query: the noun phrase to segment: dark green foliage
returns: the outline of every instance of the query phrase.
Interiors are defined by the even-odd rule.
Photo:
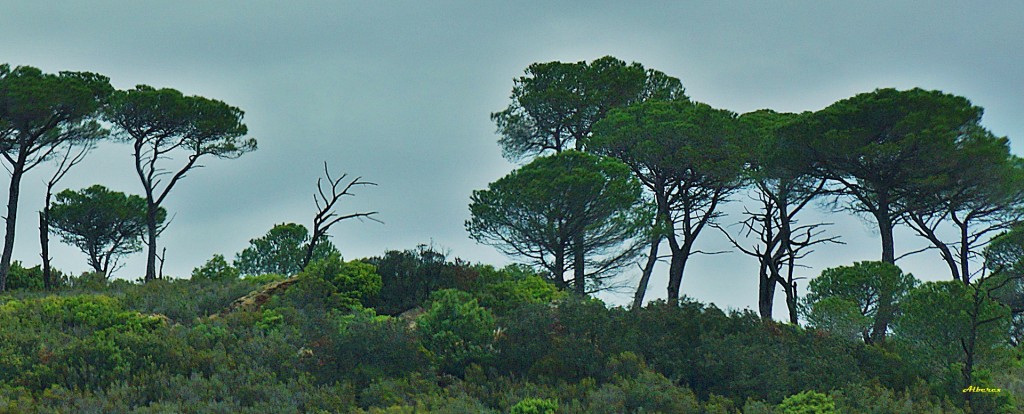
[[[974,330],[979,362],[993,357],[1000,344],[1005,342],[1009,318],[1009,310],[989,298],[982,298],[976,319],[972,317],[976,286],[967,286],[958,281],[929,282],[911,291],[905,300],[902,314],[896,321],[894,328],[902,344],[908,347],[908,359],[937,376],[941,375],[953,365],[964,363],[964,350]],[[939,309],[944,317],[935,317]],[[975,324],[979,321],[991,321],[983,324]],[[954,383],[953,388],[959,387]]]
[[[69,286],[73,289],[87,291],[102,291],[107,289],[112,282],[105,274],[97,272],[82,272],[79,276],[70,278],[68,282]]]
[[[875,414],[915,414],[922,413],[935,414],[962,413],[962,411],[951,404],[948,399],[943,400],[932,395],[922,381],[916,384],[908,383],[903,384],[899,387],[889,388],[872,381],[865,384],[853,384],[829,394],[835,402],[837,410],[842,413]]]
[[[513,310],[528,304],[547,304],[555,302],[566,297],[566,292],[560,290],[553,284],[534,271],[525,266],[519,265],[510,265],[498,270],[490,266],[483,265],[472,268],[479,274],[479,279],[473,293],[482,306],[492,311],[497,316],[502,316]]]
[[[878,226],[882,247],[881,262],[895,263],[893,229],[904,212],[925,208],[919,195],[940,192],[945,184],[943,178],[956,168],[956,144],[966,132],[979,128],[982,110],[963,97],[946,94],[940,91],[880,89],[836,102],[789,127],[802,144],[797,147],[809,152],[809,159],[813,159],[820,175],[838,184],[838,191],[849,196],[848,210],[870,215]]]
[[[256,139],[244,138],[248,131],[243,121],[243,111],[224,102],[197,96],[186,96],[174,89],[157,89],[143,84],[132,89],[114,92],[104,108],[105,119],[120,133],[119,137],[133,146],[134,166],[145,192],[147,204],[146,227],[147,268],[144,280],[157,279],[156,260],[158,227],[157,218],[160,207],[173,187],[195,167],[201,158],[210,157],[233,159],[256,149]],[[170,169],[165,166],[170,159],[185,160],[182,166]]]
[[[1010,328],[1010,337],[1011,343],[1019,348],[1024,344],[1024,227],[1017,225],[1010,230],[993,238],[990,244],[984,249],[985,267],[993,274],[988,284],[992,289],[990,293],[992,298],[1009,308],[1011,313]]]
[[[694,244],[702,230],[722,215],[719,208],[742,183],[743,167],[750,161],[749,144],[752,128],[738,121],[736,113],[681,99],[670,101],[649,101],[612,111],[594,126],[594,135],[588,144],[591,151],[616,158],[625,163],[653,197],[655,214],[654,225],[665,237],[671,252],[667,298],[674,303],[680,299],[680,290],[686,263],[694,251]]]
[[[835,403],[828,395],[812,391],[807,391],[787,397],[777,408],[777,411],[783,414],[837,414]]]
[[[144,312],[163,315],[176,322],[190,323],[197,318],[208,316],[221,312],[234,300],[258,288],[261,284],[244,279],[237,279],[217,281],[169,279],[164,279],[141,285],[133,285],[123,291],[123,299],[128,307]]]
[[[44,288],[44,284],[42,271],[39,265],[28,268],[23,267],[20,261],[13,261],[8,274],[8,282],[7,289],[13,289],[41,290]],[[51,269],[52,275],[56,287],[60,287],[65,286],[69,283],[68,279],[63,273],[56,269]]]
[[[227,263],[223,255],[215,254],[211,259],[206,262],[203,266],[195,268],[192,273],[191,278],[194,281],[202,280],[211,281],[223,281],[237,279],[240,275],[240,271],[236,268]]]
[[[510,104],[505,110],[491,114],[491,118],[497,125],[504,157],[514,160],[571,149],[584,150],[592,127],[611,109],[650,99],[672,99],[685,98],[683,88],[679,80],[652,69],[646,69],[638,63],[628,64],[609,55],[590,62],[563,63],[558,61],[532,64],[526,70],[526,75],[515,80]]]
[[[431,292],[442,289],[456,288],[468,291],[476,281],[477,272],[458,259],[449,262],[445,254],[430,246],[420,245],[417,249],[400,251],[394,250],[388,251],[382,256],[362,260],[377,267],[377,272],[381,277],[382,285],[379,295],[368,300],[367,306],[374,307],[379,314],[396,315],[422,305],[430,296]]]
[[[59,235],[63,242],[76,246],[88,256],[88,263],[96,272],[108,274],[117,268],[117,262],[120,257],[139,251],[142,247],[142,238],[145,233],[147,208],[145,198],[109,190],[99,184],[79,191],[65,190],[58,193],[49,211],[49,219],[51,230]],[[156,211],[156,225],[162,226],[167,214],[162,207]]]
[[[688,300],[674,306],[660,301],[638,309],[609,308],[597,300],[566,295],[525,268],[476,266],[464,289],[437,290],[420,315],[382,316],[361,304],[380,286],[371,266],[363,261],[345,262],[336,256],[308,268],[286,292],[275,295],[258,310],[221,313],[231,301],[261,287],[266,280],[198,277],[191,280],[159,280],[140,284],[96,278],[102,294],[72,295],[62,289],[49,296],[27,290],[0,296],[0,412],[100,412],[155,413],[201,412],[506,413],[513,410],[553,408],[560,414],[665,413],[767,413],[780,402],[785,409],[827,409],[831,400],[838,412],[958,412],[953,406],[963,404],[956,370],[921,371],[926,353],[897,341],[884,349],[789,325],[764,322],[752,312],[727,312]],[[1013,413],[1014,377],[1021,368],[992,351],[975,374],[976,385],[1005,388],[1002,395],[974,395],[975,412]],[[88,289],[88,283],[74,281],[73,291]]]
[[[467,293],[449,289],[435,292],[432,297],[432,303],[424,315],[417,319],[416,326],[421,342],[434,360],[440,373],[461,376],[469,365],[473,363],[489,366],[494,352],[493,347],[495,323],[494,317],[490,311],[482,307]]]
[[[113,90],[106,76],[85,72],[62,72],[58,74],[47,74],[34,67],[24,66],[12,68],[7,64],[0,64],[0,153],[11,178],[9,183],[5,235],[3,252],[0,258],[0,293],[5,289],[14,246],[17,214],[21,180],[25,173],[41,163],[61,145],[88,144],[104,136],[106,132],[96,121],[97,113]]]
[[[329,317],[320,334],[305,334],[313,340],[308,344],[309,355],[302,359],[303,366],[321,383],[328,384],[338,381],[351,381],[360,386],[366,386],[376,379],[399,377],[416,373],[428,374],[428,358],[415,335],[402,320],[384,316],[375,316],[372,311],[359,311],[349,314],[339,314]]]
[[[343,261],[338,254],[331,254],[328,258],[312,263],[299,275],[301,281],[308,281],[312,283],[326,282],[326,289],[322,292],[327,295],[331,306],[337,308],[357,307],[379,294],[382,285],[381,278],[376,272],[376,267],[361,261]]]
[[[901,300],[919,283],[911,274],[904,274],[899,267],[885,262],[857,262],[852,265],[826,269],[816,278],[809,282],[807,295],[805,299],[804,312],[811,326],[827,330],[840,337],[852,338],[858,335],[867,343],[876,343],[884,340],[889,325],[899,313]]]
[[[266,235],[260,238],[250,240],[250,246],[238,253],[235,258],[234,265],[244,275],[257,275],[270,273],[293,276],[302,270],[302,264],[310,239],[309,233],[306,227],[300,224],[292,223],[283,223],[274,226]],[[332,254],[338,253],[337,249],[325,238],[317,243],[314,249],[311,263],[328,258]]]
[[[647,224],[640,201],[641,188],[627,166],[616,160],[574,151],[565,151],[555,155],[539,158],[488,185],[488,189],[475,191],[471,197],[470,211],[471,217],[465,224],[471,238],[496,247],[503,253],[545,271],[556,284],[581,294],[606,288],[610,277],[632,262],[639,246],[631,242]],[[574,272],[570,280],[565,280],[564,275],[571,268]]]
[[[509,414],[555,414],[558,408],[558,404],[557,401],[545,399],[527,398],[512,406]]]

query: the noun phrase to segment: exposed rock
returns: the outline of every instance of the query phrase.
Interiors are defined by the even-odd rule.
[[[415,329],[416,325],[416,320],[427,311],[422,307],[418,306],[401,313],[396,317],[405,322],[407,327],[410,329]]]
[[[236,311],[249,312],[258,311],[272,296],[283,292],[298,281],[298,276],[294,276],[284,280],[270,283],[234,301],[219,314],[226,315]]]

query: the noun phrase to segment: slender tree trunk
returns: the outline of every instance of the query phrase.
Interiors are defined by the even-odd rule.
[[[690,241],[686,240],[678,249],[674,249],[670,265],[668,289],[668,300],[670,304],[678,305],[680,297],[681,285],[685,268],[690,252]]]
[[[965,285],[969,285],[971,276],[969,268],[969,260],[970,250],[968,222],[966,218],[958,227],[960,228],[960,250],[959,254],[960,264],[960,273],[962,276],[962,281]]]
[[[795,264],[794,260],[790,260],[787,266],[787,276],[786,283],[783,285],[786,296],[786,300],[789,316],[790,324],[799,325],[797,303],[798,298],[797,293],[797,282],[794,280]]]
[[[679,293],[681,286],[681,277],[677,278],[677,274],[681,276],[684,265],[679,255],[674,253],[673,254],[670,261],[669,276],[669,280],[667,288],[667,302],[673,305],[678,305]]]
[[[39,214],[39,229],[42,266],[42,276],[45,290],[52,290],[55,286],[53,278],[48,246],[49,244],[49,217],[50,211],[49,207],[51,203],[52,194],[52,190],[54,183],[52,179],[48,184],[45,196],[43,209]]]
[[[895,264],[893,229],[894,225],[890,216],[890,207],[887,196],[883,195],[879,197],[877,209],[874,213],[879,229],[882,246],[882,252],[881,261],[886,263]]]
[[[973,369],[975,360],[977,336],[977,332],[979,327],[979,316],[983,299],[981,296],[981,288],[979,285],[974,291],[972,297],[972,312],[969,313],[971,323],[966,344],[961,337],[961,346],[965,354],[965,363],[962,370],[963,388],[971,387],[973,380]],[[965,400],[965,410],[969,413],[973,412],[971,405],[972,400],[971,396],[972,392],[963,393]]]
[[[52,290],[54,287],[48,245],[49,240],[48,236],[49,232],[49,226],[48,219],[50,194],[48,190],[44,209],[39,214],[39,229],[42,266],[42,277],[45,290]]]
[[[643,269],[638,287],[635,293],[632,305],[632,309],[640,309],[643,305],[644,299],[652,273],[657,261],[657,256],[661,239],[660,235],[652,236],[651,247],[646,263]]]
[[[9,189],[8,212],[5,218],[6,224],[6,230],[4,247],[0,261],[0,292],[5,291],[12,258],[15,238],[16,223],[18,203],[20,194],[20,182],[24,173],[23,167],[25,158],[23,154],[19,154],[19,161],[16,165],[12,166],[11,179]]]
[[[156,259],[157,261],[157,215],[159,207],[150,201],[147,211],[147,268],[144,281],[148,282],[157,278]]]
[[[914,213],[910,213],[909,216],[912,223],[912,228],[921,236],[928,240],[934,247],[938,249],[943,260],[949,268],[952,276],[954,280],[962,281],[960,264],[956,263],[956,259],[946,243],[942,242],[935,233],[933,229],[928,226],[926,221],[920,216]]]
[[[893,229],[892,223],[890,219],[887,215],[880,215],[878,220],[879,230],[881,238],[882,248],[882,254],[881,261],[892,264],[895,264]]]
[[[556,283],[559,287],[566,288],[566,283],[564,279],[563,280],[565,265],[565,254],[564,249],[560,249],[555,252],[554,263],[554,268],[552,272],[552,278]]]
[[[758,302],[759,314],[762,320],[772,320],[775,289],[777,281],[775,276],[776,272],[769,269],[769,263],[762,261],[759,271],[759,293]]]
[[[313,233],[309,241],[306,245],[306,250],[300,266],[299,272],[302,272],[309,265],[312,260],[316,246],[320,243],[321,239],[324,237],[323,230],[320,229],[318,224],[314,223]],[[286,271],[281,273],[287,273]]]
[[[585,260],[583,235],[579,234],[573,236],[573,243],[574,247],[573,252],[574,269],[573,284],[574,290],[577,295],[582,296],[586,294],[585,277]]]
[[[893,222],[890,216],[890,207],[887,196],[883,195],[879,197],[878,208],[875,215],[879,228],[882,245],[882,262],[895,264],[894,244],[893,233]],[[888,322],[887,318],[877,317],[871,329],[870,338],[872,343],[881,343],[885,341]],[[892,305],[891,301],[892,297],[880,297],[877,309],[877,315],[891,314],[890,309]]]
[[[161,252],[161,253],[158,257],[160,262],[159,267],[158,279],[163,279],[164,277],[163,271],[166,255],[166,247],[164,247]]]
[[[789,316],[789,322],[796,326],[799,322],[798,318],[797,299],[797,286],[795,282],[791,282],[790,284],[784,286],[784,290],[786,294],[786,300]]]
[[[112,258],[113,252],[112,250],[105,253],[103,257],[102,267],[98,270],[104,275],[105,278],[109,278],[110,269]]]

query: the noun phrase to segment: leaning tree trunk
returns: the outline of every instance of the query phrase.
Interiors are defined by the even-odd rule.
[[[652,236],[651,247],[646,264],[643,269],[637,290],[635,293],[632,305],[632,309],[640,309],[643,305],[644,299],[652,273],[657,261],[657,254],[661,240],[660,236]]]
[[[23,167],[24,163],[24,156],[20,154],[19,159],[20,162],[13,166],[11,174],[11,180],[9,188],[8,209],[8,213],[6,217],[6,231],[3,251],[0,257],[0,292],[5,291],[12,258],[15,236],[17,209],[20,193],[20,182],[24,173]]]
[[[691,248],[691,244],[690,240],[686,240],[681,246],[676,243],[670,243],[670,247],[674,244],[677,245],[673,249],[669,272],[669,281],[667,289],[668,302],[673,305],[678,305],[680,297],[681,285],[685,269],[686,263],[689,257]]]
[[[796,282],[791,282],[790,284],[784,285],[784,289],[786,296],[787,309],[789,314],[789,322],[794,325],[798,325],[799,322],[798,317],[798,307],[797,287]]]

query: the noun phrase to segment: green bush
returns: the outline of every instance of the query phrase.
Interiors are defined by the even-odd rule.
[[[401,319],[375,315],[371,309],[343,312],[332,312],[322,325],[304,334],[307,341],[305,351],[301,351],[301,365],[323,385],[338,382],[350,382],[358,386],[365,386],[375,379],[402,377],[416,373],[427,374],[429,365],[424,349],[419,343],[414,332]],[[288,324],[293,320],[286,318]]]
[[[486,363],[492,356],[495,325],[495,321],[491,312],[481,306],[467,293],[451,289],[434,292],[431,306],[424,315],[417,320],[417,329],[424,347],[432,354],[440,372],[460,376],[471,363]]]
[[[39,265],[29,268],[23,267],[20,261],[15,260],[11,263],[7,277],[6,288],[12,290],[16,289],[37,290],[42,290],[44,286],[41,267]]]
[[[932,396],[924,384],[920,383],[902,391],[896,391],[885,387],[876,380],[865,384],[852,384],[839,390],[832,391],[831,395],[839,412],[865,414],[942,414],[961,411],[948,405],[944,406],[938,399]]]
[[[126,307],[146,313],[162,314],[179,323],[192,323],[195,319],[219,313],[224,310],[235,300],[249,293],[261,285],[247,279],[233,279],[216,282],[203,279],[192,280],[180,279],[160,279],[138,284],[134,284],[123,288],[123,297]]]
[[[547,399],[527,398],[519,402],[511,407],[510,414],[555,414],[558,409],[558,401]]]
[[[110,297],[97,295],[78,295],[74,296],[50,296],[37,299],[13,300],[0,305],[0,344],[0,382],[21,385],[38,392],[53,384],[85,390],[97,390],[120,378],[154,369],[160,364],[166,364],[174,359],[169,353],[171,341],[164,339],[167,327],[164,319],[124,309],[119,300]]]
[[[84,272],[77,277],[70,278],[69,283],[71,288],[84,291],[102,291],[107,290],[110,285],[110,281],[106,275],[100,272]]]
[[[477,271],[458,260],[449,261],[445,254],[431,246],[421,245],[416,249],[401,251],[388,251],[382,256],[363,259],[364,262],[374,265],[382,280],[382,287],[378,296],[371,299],[367,305],[376,309],[379,314],[397,315],[421,305],[429,299],[432,292],[442,289],[454,289],[469,290],[477,278]]]
[[[221,281],[237,279],[241,272],[236,268],[230,265],[225,259],[223,255],[216,254],[203,265],[192,270],[191,280],[196,281],[200,280],[209,281]]]
[[[497,270],[490,266],[478,266],[474,269],[479,273],[478,288],[474,289],[474,295],[482,306],[487,308],[499,316],[504,315],[514,309],[527,304],[540,303],[551,303],[566,297],[567,293],[560,290],[550,282],[540,275],[522,266],[510,265],[502,269]]]
[[[312,263],[300,274],[300,278],[322,280],[328,282],[332,290],[329,294],[329,299],[333,307],[346,308],[360,305],[380,292],[381,288],[381,277],[377,274],[375,266],[359,261],[344,262],[338,254],[332,254],[326,259]]]
[[[773,414],[775,413],[774,409],[772,405],[760,400],[748,399],[745,403],[742,410],[742,414]]]
[[[828,395],[809,390],[785,398],[776,408],[782,414],[837,414],[835,403]]]

